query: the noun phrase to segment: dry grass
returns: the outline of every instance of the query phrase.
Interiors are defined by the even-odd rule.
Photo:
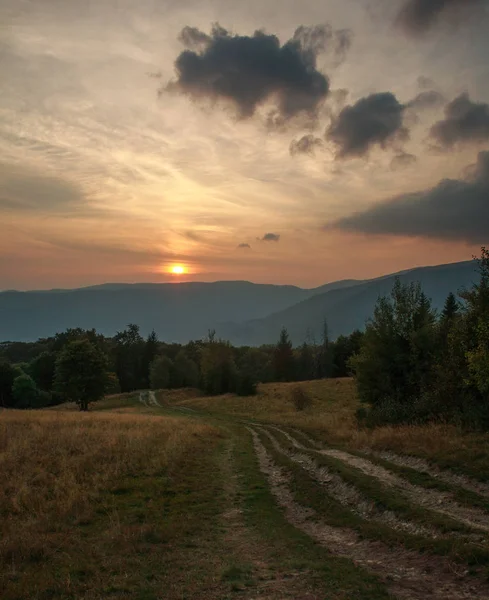
[[[110,513],[110,495],[106,493],[129,477],[152,477],[170,473],[179,468],[179,461],[200,440],[216,436],[216,431],[206,425],[169,417],[129,415],[104,413],[85,414],[54,411],[4,411],[0,423],[0,556],[0,589],[3,576],[11,577],[41,562],[50,560],[62,551],[74,546],[83,536],[84,530],[98,515]]]
[[[139,400],[139,391],[131,392],[106,396],[103,400],[90,405],[90,411],[133,412],[141,412],[142,403]],[[182,388],[171,390],[159,390],[155,391],[155,395],[158,402],[162,407],[169,406],[173,404],[177,404],[200,397],[202,394],[198,389],[190,388]],[[75,411],[79,412],[79,408],[74,402],[70,402],[48,408],[44,410],[55,411],[70,412]],[[134,411],[135,407],[138,411]]]
[[[233,395],[197,398],[183,402],[185,406],[226,413],[234,416],[272,422],[303,429],[330,443],[358,451],[366,447],[422,457],[482,479],[489,478],[489,434],[467,433],[456,427],[444,424],[432,424],[420,426],[383,426],[372,430],[359,428],[355,418],[355,412],[359,406],[353,379],[336,379],[305,382],[300,384],[290,383],[260,385],[258,396],[247,398],[240,398]],[[291,392],[299,384],[312,399],[312,405],[304,411],[297,411],[291,399]]]
[[[348,439],[356,428],[354,414],[358,405],[355,394],[354,382],[350,379],[339,379],[337,380],[322,380],[299,383],[276,383],[260,385],[257,396],[247,397],[239,397],[232,395],[228,395],[216,397],[202,397],[182,402],[185,406],[200,409],[223,412],[238,417],[254,418],[258,420],[269,421],[309,429],[319,430],[333,434],[340,439]],[[303,410],[298,412],[293,401],[293,392],[298,387],[303,388],[310,401],[310,406]]]

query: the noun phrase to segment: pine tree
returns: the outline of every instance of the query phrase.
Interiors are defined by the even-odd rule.
[[[150,385],[150,368],[158,353],[159,342],[156,334],[153,329],[147,338],[143,352],[141,366],[142,387],[149,389]]]
[[[446,299],[442,313],[441,320],[447,322],[451,321],[458,316],[460,309],[460,305],[457,300],[454,294],[450,292]]]
[[[323,323],[321,345],[318,354],[318,359],[319,363],[317,369],[319,378],[331,378],[333,371],[333,349],[329,337],[329,327],[326,319],[324,319]]]
[[[299,350],[298,363],[298,379],[305,381],[310,380],[314,378],[315,370],[315,363],[313,350],[311,346],[305,342],[304,343]]]
[[[274,377],[275,381],[294,381],[296,375],[295,370],[295,361],[291,342],[286,328],[284,326],[281,331],[279,341],[276,346],[273,357]]]
[[[477,388],[483,399],[484,411],[488,414],[484,417],[489,424],[489,250],[482,246],[481,257],[477,259],[480,275],[480,282],[474,286],[470,292],[466,292],[462,296],[468,303],[468,317],[472,340],[472,348],[467,351],[467,356],[471,381]]]

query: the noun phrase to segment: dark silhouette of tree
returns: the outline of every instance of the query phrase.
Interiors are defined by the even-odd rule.
[[[318,349],[317,358],[318,363],[317,366],[317,374],[318,378],[328,378],[332,376],[333,368],[333,349],[329,337],[329,328],[326,318],[323,322],[321,344]]]
[[[180,350],[175,359],[173,366],[173,376],[172,387],[180,388],[187,387],[199,387],[199,368],[195,361],[188,357],[184,350]]]
[[[314,379],[316,374],[316,361],[313,347],[306,342],[299,348],[297,363],[297,375],[299,380],[305,381]]]
[[[49,392],[52,390],[53,386],[55,372],[56,358],[56,353],[52,352],[43,352],[30,363],[28,370],[31,376],[39,389]]]
[[[40,404],[40,395],[35,382],[28,374],[22,374],[14,380],[12,388],[12,397],[15,408],[26,409],[38,408]]]
[[[228,343],[221,341],[209,341],[202,350],[201,359],[201,364],[202,388],[205,393],[212,395],[224,394],[235,391],[236,387],[237,370],[235,365],[233,349]],[[214,340],[214,336],[209,338]]]
[[[447,322],[451,321],[459,315],[460,311],[460,305],[455,296],[451,291],[448,295],[443,308],[441,316],[441,320]]]
[[[5,361],[0,361],[0,406],[5,408],[13,405],[12,391],[12,387],[14,382],[15,376],[15,372],[13,368],[9,363]]]
[[[350,359],[360,351],[361,344],[363,337],[363,332],[356,330],[348,336],[339,336],[333,345],[332,351],[333,357],[333,377],[347,377],[352,374],[352,370],[350,366]]]
[[[291,342],[286,328],[284,326],[281,331],[279,340],[275,348],[273,356],[273,361],[274,381],[294,381],[296,374],[294,355]]]
[[[143,388],[145,383],[142,376],[142,356],[144,348],[144,341],[140,334],[139,327],[134,324],[129,324],[127,328],[122,332],[118,332],[114,338],[114,353],[115,371],[119,380],[120,386],[122,392],[128,392]]]
[[[141,362],[141,368],[142,388],[150,388],[150,368],[158,353],[159,345],[158,337],[153,329],[148,336],[144,347]]]
[[[436,337],[433,312],[429,301],[422,292],[419,284],[404,285],[397,279],[390,296],[380,298],[375,306],[373,318],[368,322],[361,349],[358,355],[351,361],[355,369],[360,399],[375,406],[389,403],[403,407],[404,412],[399,410],[396,418],[403,420],[412,408],[413,403],[421,397],[422,386],[427,384],[427,378],[433,363],[433,349]]]
[[[472,347],[467,351],[467,355],[470,379],[481,395],[480,404],[484,405],[480,409],[484,414],[484,420],[489,424],[489,250],[482,246],[481,257],[477,259],[480,275],[480,282],[474,285],[472,289],[463,293],[462,297],[467,302],[467,317],[472,339]]]
[[[85,330],[81,328],[69,328],[62,333],[57,333],[51,341],[50,340],[51,351],[58,352],[62,350],[64,346],[73,341],[84,339],[86,339],[94,345],[99,347],[103,352],[107,352],[107,341],[103,335],[97,333],[95,329]]]
[[[150,386],[152,390],[167,389],[171,387],[171,376],[173,367],[173,363],[169,357],[163,355],[155,358],[150,366]]]
[[[87,411],[89,403],[99,400],[104,396],[107,384],[107,358],[101,350],[87,339],[69,342],[60,353],[56,362],[55,385],[56,390],[68,400],[76,402],[79,406],[81,411]]]

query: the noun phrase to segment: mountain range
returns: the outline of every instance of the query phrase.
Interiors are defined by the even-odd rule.
[[[20,291],[5,291],[0,293],[0,341],[32,341],[42,337],[47,337],[70,327],[93,328],[107,336],[112,336],[130,323],[138,323],[144,336],[153,328],[162,341],[183,343],[205,337],[209,329],[215,329],[218,336],[227,339],[236,345],[257,345],[276,342],[283,325],[287,328],[294,344],[300,344],[308,337],[320,338],[323,321],[327,319],[332,340],[341,334],[348,334],[356,328],[363,328],[367,319],[371,316],[378,297],[389,293],[397,276],[404,282],[419,281],[436,309],[441,309],[448,293],[471,285],[478,280],[477,265],[472,261],[429,267],[422,267],[369,280],[342,280],[311,289],[304,289],[299,287],[249,283],[245,281],[225,281],[212,283],[108,284],[72,290]]]

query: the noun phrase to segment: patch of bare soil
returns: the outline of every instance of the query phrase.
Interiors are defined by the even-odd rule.
[[[443,492],[414,485],[383,467],[367,459],[359,457],[338,449],[326,448],[319,449],[315,447],[309,449],[315,452],[338,459],[358,469],[364,473],[377,479],[387,486],[394,488],[412,502],[412,503],[448,516],[467,526],[480,531],[489,532],[489,515],[482,510],[474,507],[462,506],[453,499],[453,495],[448,492]],[[275,426],[271,426],[285,436],[299,449],[306,449],[305,446],[287,432]]]
[[[282,506],[289,522],[326,547],[334,554],[349,558],[356,564],[380,576],[384,581],[390,592],[397,598],[403,600],[424,600],[431,598],[438,600],[489,600],[489,586],[480,580],[468,576],[466,572],[444,558],[427,556],[400,548],[394,550],[379,542],[373,542],[359,539],[355,532],[347,529],[334,528],[318,521],[311,520],[316,516],[312,509],[303,507],[296,503],[289,488],[289,476],[275,464],[260,440],[256,430],[249,428],[262,472],[266,475],[272,492],[280,506]]]

